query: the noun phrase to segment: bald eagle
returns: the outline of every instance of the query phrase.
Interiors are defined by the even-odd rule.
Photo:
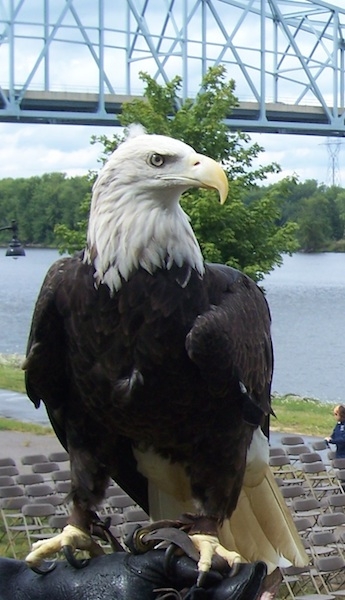
[[[90,529],[94,509],[103,498],[110,476],[154,518],[173,517],[189,509],[208,520],[207,533],[215,533],[230,552],[226,557],[231,564],[239,556],[248,561],[263,559],[272,571],[282,556],[297,564],[305,564],[306,555],[268,468],[268,444],[259,427],[270,412],[270,391],[273,365],[269,310],[263,293],[249,277],[228,266],[205,263],[192,227],[178,200],[187,188],[217,188],[223,203],[229,186],[224,171],[214,160],[199,154],[183,142],[168,137],[136,132],[117,148],[102,169],[94,185],[85,251],[75,256],[58,260],[47,273],[34,311],[25,364],[27,393],[37,408],[43,401],[55,432],[70,456],[72,479],[70,523],[55,544],[51,542],[40,543],[26,559],[32,565],[67,540],[75,546],[83,547],[83,538]],[[209,569],[209,557],[200,557],[199,569]]]

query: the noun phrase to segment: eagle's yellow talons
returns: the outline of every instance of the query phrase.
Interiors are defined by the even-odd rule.
[[[100,545],[95,542],[90,535],[77,527],[72,525],[67,525],[61,533],[49,539],[37,541],[32,546],[32,550],[25,559],[28,566],[32,567],[39,566],[43,560],[62,550],[63,546],[70,546],[74,552],[76,549],[88,551],[92,557],[104,554],[103,550]]]
[[[242,562],[245,562],[237,552],[228,550],[220,544],[219,539],[215,536],[204,534],[191,534],[190,538],[200,554],[200,558],[198,564],[198,568],[199,572],[205,572],[209,571],[211,567],[212,557],[216,554],[223,558],[228,563],[230,567],[234,568],[234,566]]]

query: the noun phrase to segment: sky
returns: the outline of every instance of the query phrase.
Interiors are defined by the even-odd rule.
[[[101,145],[90,145],[91,136],[105,133],[110,136],[116,130],[110,127],[78,126],[64,125],[22,124],[0,123],[0,178],[11,177],[28,177],[56,171],[63,172],[70,176],[86,174],[89,169],[99,169],[97,159],[101,152]],[[268,182],[275,181],[289,175],[296,175],[300,181],[314,179],[329,186],[332,182],[332,168],[331,151],[336,151],[335,141],[326,137],[291,135],[262,134],[250,134],[253,141],[257,141],[265,149],[257,162],[261,164],[268,164],[274,161],[281,165],[281,173],[277,176],[272,176]],[[345,186],[345,140],[339,139],[337,160],[334,162],[336,183]],[[69,78],[81,87],[82,79],[88,67],[83,64],[82,55],[75,60],[69,63]],[[58,80],[60,74],[65,76],[63,55],[51,59],[51,63],[56,71],[55,76]],[[16,67],[19,79],[21,71],[25,72],[27,58],[25,54],[19,52]],[[341,6],[344,0],[335,0],[334,4]],[[0,82],[3,86],[3,75],[0,67]],[[0,8],[6,5],[6,0],[0,1]],[[27,6],[32,5],[32,0],[26,0]],[[84,1],[80,6],[86,7],[88,3]]]
[[[116,128],[87,126],[8,124],[0,123],[0,179],[8,177],[29,177],[54,172],[63,172],[70,176],[87,174],[88,170],[96,170],[100,167],[98,161],[102,148],[101,144],[90,144],[91,136],[103,134],[110,136],[116,132]],[[332,179],[330,151],[336,150],[335,142],[324,137],[268,134],[250,134],[251,140],[260,144],[265,150],[259,155],[258,164],[269,164],[275,160],[281,167],[281,173],[270,178],[270,183],[289,175],[297,175],[301,182],[311,178],[330,186]],[[345,186],[345,142],[340,141],[336,173],[336,183]],[[327,147],[331,143],[331,150]]]

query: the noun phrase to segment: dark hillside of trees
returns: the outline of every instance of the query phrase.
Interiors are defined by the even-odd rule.
[[[253,188],[245,197],[245,201],[248,205],[259,197],[269,194],[277,194],[281,199],[281,213],[279,221],[280,226],[292,221],[297,224],[296,236],[300,250],[308,252],[329,251],[345,251],[345,190],[337,186],[328,187],[323,184],[318,184],[317,180],[308,180],[302,183],[294,178],[287,178],[278,183],[267,186]]]
[[[54,231],[56,224],[63,223],[73,230],[81,219],[80,208],[81,202],[91,190],[91,184],[87,176],[68,178],[64,173],[53,173],[35,177],[14,179],[10,178],[0,180],[0,227],[9,224],[13,218],[18,222],[19,230],[19,238],[24,245],[36,245],[56,247],[57,243]],[[1,232],[1,243],[6,244],[11,232]]]
[[[64,173],[52,173],[29,178],[7,179],[0,180],[0,226],[9,224],[12,219],[16,219],[19,226],[19,237],[24,245],[58,246],[58,239],[54,231],[57,224],[64,225],[73,231],[85,217],[85,209],[90,197],[92,183],[87,176],[68,178]],[[345,251],[345,189],[338,187],[327,187],[312,179],[301,183],[293,178],[287,178],[278,183],[267,186],[253,185],[250,189],[246,188],[243,193],[244,202],[248,207],[257,201],[273,195],[279,198],[280,212],[278,223],[282,226],[289,222],[298,223],[296,234],[300,250],[311,252],[320,251]],[[10,235],[9,231],[1,233],[0,243],[7,244]],[[207,232],[207,220],[205,226]]]

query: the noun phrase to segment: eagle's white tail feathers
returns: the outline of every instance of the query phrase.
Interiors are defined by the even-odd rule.
[[[224,523],[220,537],[220,541],[226,545],[226,529],[231,528],[231,536],[235,540],[239,553],[249,561],[258,560],[258,556],[267,563],[270,572],[271,566],[287,566],[291,564],[298,566],[306,566],[309,560],[292,518],[277,484],[269,467],[269,447],[267,439],[260,428],[254,431],[253,439],[247,454],[247,460],[243,486],[237,506],[232,516],[229,524]]]
[[[243,486],[237,507],[232,516],[230,522],[226,522],[221,529],[219,537],[222,544],[227,545],[228,541],[227,535],[227,528],[231,530],[231,539],[235,540],[238,552],[248,561],[263,560],[267,563],[269,572],[273,571],[277,566],[285,567],[291,564],[299,567],[307,565],[309,560],[288,508],[268,466],[261,483],[254,487]]]
[[[308,557],[287,507],[268,465],[268,445],[265,436],[258,431],[254,436],[248,456],[244,485],[241,492],[237,507],[230,520],[225,521],[219,532],[219,540],[227,549],[236,551],[248,562],[259,560],[266,562],[269,574],[278,566],[304,566],[308,564]],[[135,450],[139,470],[149,480],[150,517],[155,520],[178,517],[185,512],[195,512],[195,506],[192,501],[189,481],[185,471],[181,465],[170,463],[151,450],[143,452]]]

